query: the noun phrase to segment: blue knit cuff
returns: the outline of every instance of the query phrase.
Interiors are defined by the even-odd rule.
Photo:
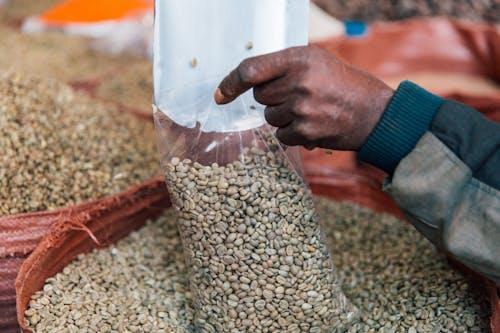
[[[434,117],[444,100],[439,97],[434,95],[409,81],[405,81],[400,84],[380,120],[362,147],[358,155],[361,160],[371,164],[391,174],[392,174],[401,160],[412,151],[421,137],[429,128]]]

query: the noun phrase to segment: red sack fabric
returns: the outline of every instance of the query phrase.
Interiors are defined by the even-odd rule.
[[[171,204],[162,177],[115,196],[109,197],[93,205],[87,210],[73,213],[59,219],[52,227],[30,256],[23,262],[16,280],[16,288],[17,319],[19,324],[25,332],[29,332],[24,326],[24,312],[33,293],[41,289],[46,279],[60,271],[79,254],[88,252],[95,248],[111,244],[126,236],[132,231],[142,227],[148,219],[157,217]],[[75,224],[81,228],[74,228]]]
[[[348,62],[364,69],[380,77],[405,74],[418,71],[427,71],[465,73],[478,75],[490,78],[498,82],[500,78],[500,37],[499,28],[486,24],[455,21],[445,18],[424,18],[407,20],[394,23],[376,23],[370,26],[367,35],[359,38],[338,37],[317,44],[332,51]]]
[[[16,313],[16,298],[14,282],[20,267],[25,258],[20,258],[13,257],[9,258],[4,258],[0,259],[0,332],[18,332],[17,318]]]
[[[92,241],[96,241],[87,237],[93,233],[75,216],[86,217],[97,212],[102,213],[133,214],[140,216],[154,216],[160,213],[165,205],[168,204],[168,197],[162,176],[153,179],[132,187],[124,192],[80,205],[65,208],[50,212],[44,212],[3,217],[0,221],[0,238],[2,246],[0,248],[0,314],[0,332],[18,332],[19,328],[17,323],[16,306],[15,280],[18,275],[19,269],[24,261],[37,246],[41,240],[54,225],[62,226],[66,230],[80,234]],[[108,243],[108,238],[100,238],[99,242]],[[120,234],[108,236],[111,241]]]

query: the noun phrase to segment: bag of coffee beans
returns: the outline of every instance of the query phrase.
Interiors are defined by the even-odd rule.
[[[315,211],[311,192],[302,178],[295,147],[286,149],[278,142],[271,128],[266,125],[241,131],[217,132],[204,132],[202,123],[192,128],[185,128],[170,121],[165,114],[157,109],[155,116],[163,167],[171,199],[179,218],[178,224],[190,273],[190,283],[193,295],[196,328],[201,332],[318,332],[331,332],[352,320],[356,312],[342,292]]]

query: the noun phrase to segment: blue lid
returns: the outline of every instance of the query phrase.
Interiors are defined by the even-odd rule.
[[[361,36],[365,34],[367,30],[367,24],[361,21],[349,20],[344,22],[345,27],[345,31],[348,36],[353,37]]]

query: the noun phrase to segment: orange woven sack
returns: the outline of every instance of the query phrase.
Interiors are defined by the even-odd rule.
[[[118,20],[133,16],[143,11],[153,10],[153,1],[147,0],[123,0],[117,1],[113,0],[109,1],[91,0],[67,0],[48,10],[40,15],[38,18],[48,25],[54,25],[52,26],[63,25],[73,23],[91,23],[112,20]]]
[[[152,27],[154,4],[153,0],[108,0],[104,1],[94,0],[65,0],[37,16],[27,18],[23,23],[22,28],[24,32],[35,32],[55,30],[70,34],[84,36],[90,38],[94,47],[98,49],[112,54],[129,53],[140,55],[151,55],[152,39]]]
[[[371,26],[366,35],[359,38],[338,37],[318,43],[319,46],[331,51],[347,62],[363,69],[386,81],[393,86],[403,79],[413,79],[437,94],[464,102],[478,109],[494,120],[500,120],[500,28],[486,24],[456,21],[445,18],[426,18],[422,19],[414,19],[392,23],[376,23]]]

